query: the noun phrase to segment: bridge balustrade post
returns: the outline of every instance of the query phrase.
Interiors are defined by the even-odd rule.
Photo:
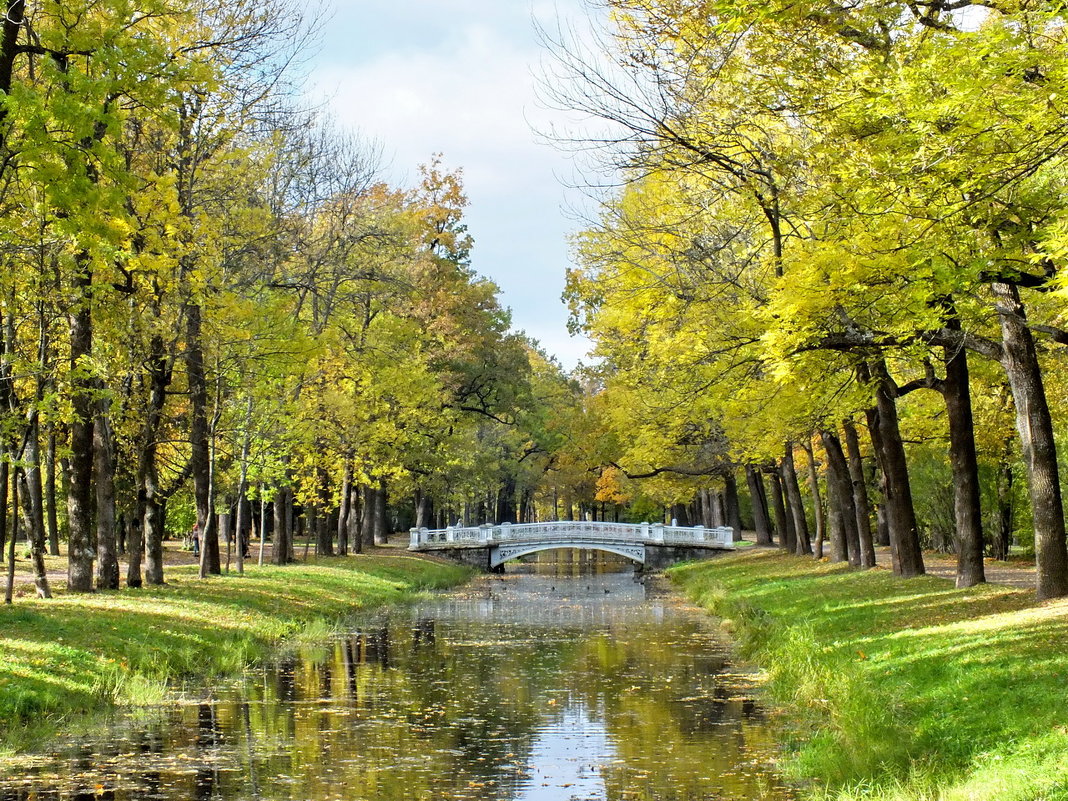
[[[652,539],[654,542],[663,543],[665,538],[664,529],[664,524],[652,524]]]
[[[455,531],[453,526],[448,526],[446,529],[446,542],[451,543],[455,541]]]
[[[421,533],[420,529],[414,527],[410,529],[410,543],[409,550],[417,550],[420,544],[420,537]]]
[[[504,522],[499,526],[500,532],[500,540],[506,540],[510,539],[511,531],[511,526],[512,524],[508,522]]]
[[[480,542],[486,543],[493,540],[493,526],[486,524],[482,524],[479,526],[480,530]]]
[[[706,541],[706,531],[704,525],[699,525],[694,527],[695,540],[702,542]]]
[[[641,522],[640,525],[640,536],[642,540],[648,540],[650,536],[650,527],[648,522]]]

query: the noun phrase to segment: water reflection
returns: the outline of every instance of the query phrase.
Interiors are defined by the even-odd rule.
[[[497,801],[785,799],[788,793],[761,766],[773,745],[742,680],[731,674],[721,645],[701,616],[625,574],[575,573],[569,562],[562,571],[483,578],[464,590],[366,621],[352,634],[286,655],[231,687],[204,689],[202,696],[110,728],[99,740],[63,743],[53,753],[33,757],[0,780],[0,801],[39,799],[275,799],[407,801],[482,799]]]

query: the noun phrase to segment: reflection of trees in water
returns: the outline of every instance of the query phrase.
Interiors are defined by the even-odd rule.
[[[216,719],[214,705],[207,703],[198,704],[197,734],[196,743],[199,750],[199,761],[195,776],[193,798],[197,801],[211,801],[217,782],[217,776],[213,751],[219,746],[220,732]]]
[[[537,732],[570,701],[600,712],[623,764],[598,766],[613,799],[633,798],[629,790],[641,786],[657,799],[701,798],[720,786],[708,779],[718,771],[739,774],[737,761],[763,729],[746,721],[755,709],[719,676],[725,661],[703,628],[670,616],[663,626],[651,621],[642,586],[616,579],[607,597],[595,578],[558,587],[556,598],[523,587],[524,576],[493,583],[492,592],[444,601],[445,615],[418,609],[410,621],[378,621],[348,636],[281,657],[273,666],[250,674],[242,688],[216,691],[216,700],[173,708],[126,737],[120,731],[113,767],[106,748],[68,754],[70,779],[35,788],[33,799],[112,798],[121,801],[139,799],[334,798],[339,796],[394,801],[414,799],[507,798],[517,796]],[[93,759],[120,783],[114,791],[110,777],[99,788],[74,776],[93,774]],[[0,790],[0,801],[29,801],[27,791]],[[730,795],[741,798],[754,781],[736,777]],[[541,625],[551,610],[573,624]]]

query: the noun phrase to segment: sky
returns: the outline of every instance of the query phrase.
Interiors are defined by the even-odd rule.
[[[559,19],[583,24],[588,14],[579,0],[324,0],[332,16],[323,31],[321,51],[310,64],[309,96],[324,105],[337,122],[375,141],[382,149],[384,178],[397,186],[413,186],[418,180],[417,166],[441,152],[446,168],[461,168],[470,203],[466,219],[475,242],[471,266],[501,286],[503,304],[512,309],[514,328],[524,330],[569,369],[585,356],[589,342],[568,335],[566,307],[561,300],[569,258],[568,235],[579,227],[572,210],[583,203],[581,192],[568,188],[577,173],[570,156],[536,133],[567,119],[538,101],[536,85],[546,55],[538,40],[535,22],[554,30]]]

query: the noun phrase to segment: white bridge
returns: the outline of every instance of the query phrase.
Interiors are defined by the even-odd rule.
[[[485,525],[474,527],[452,527],[436,530],[414,528],[410,530],[412,551],[488,551],[488,559],[484,566],[495,570],[507,561],[536,552],[557,549],[598,550],[616,554],[643,565],[647,563],[647,548],[661,550],[675,548],[687,549],[720,550],[733,548],[734,532],[730,527],[706,528],[702,526],[684,527],[645,523],[634,524],[591,521],[558,521],[544,523]]]

